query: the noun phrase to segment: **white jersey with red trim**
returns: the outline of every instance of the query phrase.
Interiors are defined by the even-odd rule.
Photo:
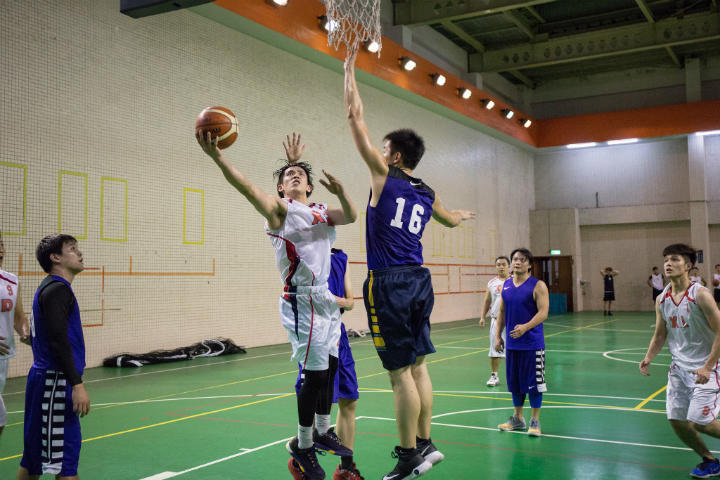
[[[495,277],[489,281],[487,287],[488,294],[491,295],[491,306],[489,316],[494,319],[497,318],[499,311],[499,306],[501,295],[502,287],[505,281],[497,277]]]
[[[10,358],[15,356],[14,330],[13,332],[15,308],[17,299],[18,283],[18,279],[16,275],[2,270],[0,270],[0,336],[5,338],[4,343],[9,344],[10,348],[10,352],[5,355],[0,355],[0,358]]]
[[[677,304],[672,297],[672,289],[671,284],[667,285],[662,293],[659,307],[661,315],[666,325],[668,346],[674,363],[682,369],[693,371],[703,366],[708,358],[715,338],[715,334],[710,327],[704,314],[696,302],[697,290],[706,288],[693,281],[687,289],[685,293]]]
[[[327,205],[314,203],[308,205],[286,198],[288,209],[284,223],[278,231],[269,229],[266,221],[265,228],[276,251],[276,261],[286,290],[291,286],[317,286],[326,284],[331,270],[331,249],[336,238],[335,228],[327,214]]]

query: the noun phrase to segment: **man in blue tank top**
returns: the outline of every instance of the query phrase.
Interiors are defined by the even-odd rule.
[[[369,272],[363,291],[371,334],[384,368],[388,370],[395,399],[395,411],[400,443],[393,452],[399,460],[394,468],[383,480],[402,480],[419,477],[444,458],[430,440],[430,426],[432,411],[432,385],[425,362],[425,355],[435,352],[430,336],[430,316],[434,301],[430,272],[421,266],[423,262],[421,239],[425,226],[431,217],[447,227],[455,227],[465,220],[474,218],[474,212],[462,210],[446,210],[432,189],[412,174],[425,151],[423,140],[413,130],[401,129],[385,135],[383,153],[374,147],[364,120],[362,103],[356,86],[354,66],[357,53],[356,49],[349,51],[345,64],[345,105],[352,135],[357,148],[370,171],[371,191],[367,209],[366,228],[367,261]]]
[[[79,308],[71,284],[77,274],[84,270],[83,258],[75,238],[64,234],[55,234],[43,238],[36,249],[36,256],[43,270],[49,274],[40,284],[34,298],[30,328],[32,340],[33,362],[27,380],[24,420],[24,448],[17,479],[26,480],[45,474],[52,474],[61,479],[78,479],[77,470],[82,439],[79,419],[90,411],[90,401],[81,378],[85,365],[85,347]]]
[[[505,348],[501,333],[507,325],[506,368],[508,391],[512,394],[514,413],[506,423],[501,424],[497,427],[502,431],[523,430],[527,427],[522,413],[526,394],[529,395],[532,412],[528,433],[532,436],[541,436],[541,430],[539,418],[543,392],[547,391],[545,380],[545,348],[543,322],[547,317],[549,308],[549,299],[548,288],[543,281],[531,276],[532,254],[528,249],[520,248],[512,251],[511,260],[513,275],[504,282],[495,337],[495,349],[499,352]]]

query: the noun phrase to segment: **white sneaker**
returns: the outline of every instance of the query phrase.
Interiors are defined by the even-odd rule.
[[[499,384],[499,380],[498,376],[494,373],[493,372],[487,382],[487,386],[496,386]]]

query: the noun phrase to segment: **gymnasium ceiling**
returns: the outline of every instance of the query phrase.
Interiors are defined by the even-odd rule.
[[[589,78],[598,74],[646,68],[683,69],[687,59],[698,58],[702,69],[709,59],[720,59],[720,27],[719,0],[396,0],[392,0],[395,25],[412,27],[428,25],[468,53],[468,72],[497,73],[513,84],[535,89],[564,78]]]

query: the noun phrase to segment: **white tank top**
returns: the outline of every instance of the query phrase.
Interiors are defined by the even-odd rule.
[[[6,355],[0,355],[0,358],[10,358],[15,356],[14,329],[13,331],[15,308],[17,298],[18,282],[17,276],[11,273],[0,270],[0,336],[5,337],[2,341],[10,346],[10,352]]]
[[[661,290],[664,288],[663,285],[663,278],[662,274],[651,274],[651,282],[653,286],[656,290]]]
[[[489,281],[487,286],[488,292],[491,296],[491,303],[490,314],[491,318],[497,318],[499,311],[499,303],[500,303],[502,287],[505,281],[497,277],[495,277]]]
[[[659,307],[662,317],[666,324],[668,345],[674,363],[683,369],[692,371],[702,367],[705,363],[711,351],[715,336],[702,311],[696,302],[696,296],[699,289],[705,289],[700,284],[692,282],[677,305],[672,297],[670,284],[663,290]]]
[[[276,261],[286,291],[292,286],[301,286],[326,285],[331,268],[330,251],[336,237],[335,229],[327,215],[327,206],[323,204],[312,203],[308,205],[289,199],[283,199],[287,202],[288,208],[286,217],[282,227],[278,230],[270,230],[266,221],[265,228],[276,251]]]
[[[720,281],[720,274],[714,273],[713,276],[714,280],[716,280]],[[720,289],[720,285],[718,286],[714,286],[715,289]]]
[[[696,282],[694,283],[702,284],[702,280],[701,276],[691,276],[689,277],[691,281],[692,282]]]

